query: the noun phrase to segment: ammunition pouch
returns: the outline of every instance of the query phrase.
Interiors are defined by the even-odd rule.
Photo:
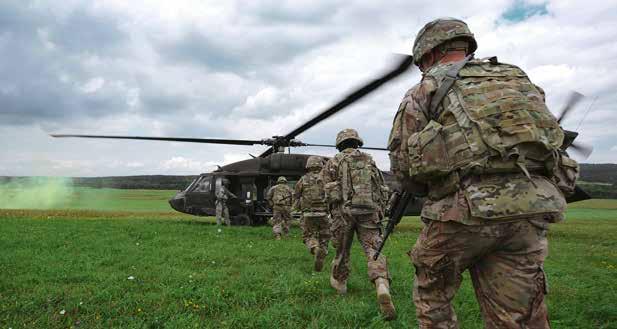
[[[448,174],[452,171],[448,157],[446,142],[443,135],[443,126],[439,123],[435,121],[430,121],[426,127],[422,131],[412,134],[408,140],[409,168],[409,176],[425,181],[444,176]]]
[[[339,204],[343,201],[342,190],[340,182],[336,181],[325,184],[324,189],[326,198],[326,202],[329,204]]]

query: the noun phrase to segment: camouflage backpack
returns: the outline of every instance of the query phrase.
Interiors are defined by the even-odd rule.
[[[541,93],[522,70],[515,66],[496,62],[496,58],[486,60],[470,60],[471,56],[464,61],[434,66],[425,75],[433,78],[440,83],[426,115],[430,122],[422,131],[412,134],[408,142],[409,151],[410,175],[430,183],[437,199],[456,190],[461,178],[469,174],[522,172],[529,176],[531,172],[546,175],[557,161],[559,150],[564,138],[564,133],[556,119],[547,108]]]
[[[340,177],[342,196],[345,205],[354,210],[367,210],[374,211],[380,206],[381,198],[381,187],[376,176],[377,170],[371,156],[355,149],[352,153],[347,154],[342,159],[339,165],[338,175]]]
[[[325,199],[324,184],[321,176],[319,173],[315,173],[309,172],[303,178],[302,208],[307,209],[326,209]]]

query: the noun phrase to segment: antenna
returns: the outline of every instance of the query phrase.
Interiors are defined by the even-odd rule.
[[[598,97],[599,96],[595,96],[591,103],[590,104],[588,108],[583,117],[577,126],[576,131],[578,131],[583,122],[586,118],[587,116],[590,112]]]

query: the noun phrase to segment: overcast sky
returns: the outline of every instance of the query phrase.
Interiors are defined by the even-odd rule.
[[[563,126],[580,131],[580,139],[596,149],[587,162],[617,162],[617,0],[566,1],[464,0],[434,1],[330,1],[227,1],[177,0],[173,1],[75,0],[51,1],[0,0],[0,160],[0,175],[93,176],[151,174],[195,174],[262,152],[266,147],[231,146],[158,142],[50,138],[48,133],[68,133],[260,139],[290,131],[361,84],[386,70],[392,63],[392,53],[410,53],[414,36],[425,23],[437,17],[450,16],[465,19],[479,42],[478,57],[497,55],[501,61],[519,65],[547,94],[549,108],[558,115],[570,91],[576,90],[587,96]],[[299,136],[304,142],[332,144],[338,130],[348,127],[357,128],[368,146],[385,146],[394,114],[405,91],[419,81],[420,75],[414,69],[332,118]],[[389,168],[386,152],[373,152],[382,170]],[[333,154],[333,150],[320,148],[296,149],[304,153]]]

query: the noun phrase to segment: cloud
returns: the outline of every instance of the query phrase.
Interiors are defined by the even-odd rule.
[[[193,174],[264,151],[265,147],[126,141],[50,139],[48,132],[132,135],[259,139],[287,133],[389,67],[391,52],[410,53],[413,36],[428,21],[439,16],[456,16],[465,19],[479,41],[478,57],[497,55],[501,61],[521,66],[547,93],[548,106],[558,114],[572,89],[588,96],[563,124],[568,129],[580,128],[580,141],[595,145],[595,152],[588,161],[617,162],[613,146],[617,133],[610,125],[615,115],[617,80],[611,70],[617,63],[617,3],[600,1],[579,2],[528,0],[454,0],[426,3],[397,0],[384,4],[358,1],[275,1],[271,0],[214,2],[186,0],[169,1],[69,0],[61,2],[0,1],[0,50],[4,55],[0,70],[0,175],[65,175],[74,176],[173,173]],[[405,91],[421,79],[416,69],[297,137],[306,142],[332,144],[338,129],[356,127],[369,146],[385,146],[393,115]],[[381,168],[389,168],[386,152],[373,152]],[[332,154],[334,149],[300,148],[297,152]]]

